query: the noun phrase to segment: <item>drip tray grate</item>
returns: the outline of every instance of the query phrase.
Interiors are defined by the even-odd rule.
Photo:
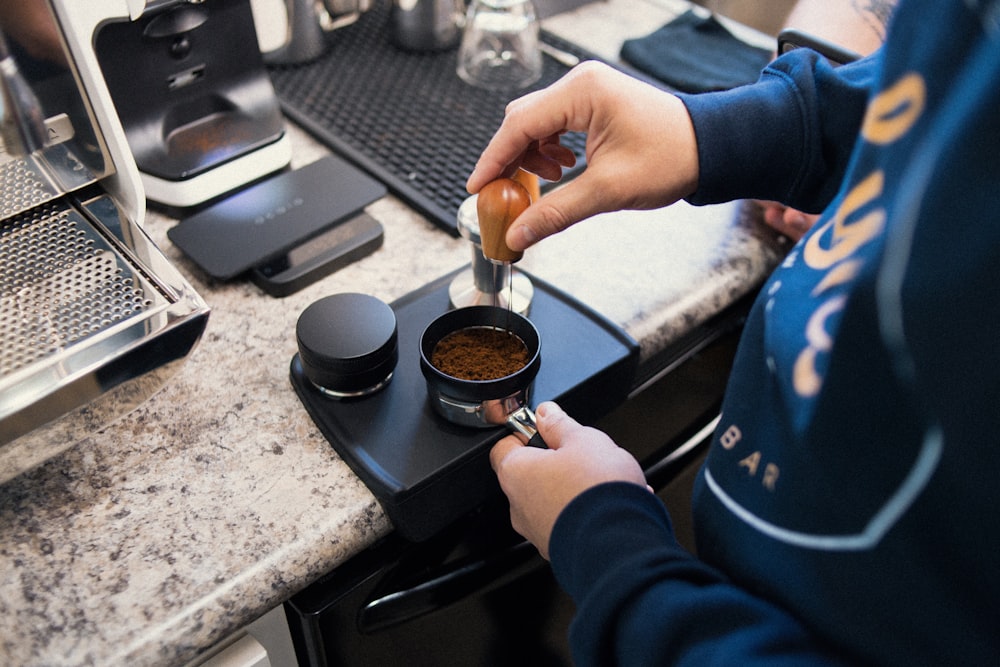
[[[507,101],[555,81],[570,69],[547,55],[543,59],[543,75],[531,88],[515,91],[487,91],[471,86],[456,76],[457,50],[422,54],[401,50],[388,41],[388,2],[380,0],[355,23],[327,34],[327,49],[319,59],[305,65],[271,67],[272,82],[287,114],[325,144],[383,182],[395,194],[448,231],[457,235],[456,213],[466,196],[465,182],[481,152],[501,122]],[[583,60],[597,57],[543,30],[542,40]],[[563,143],[577,154],[578,164],[566,176],[575,175],[584,165],[584,135],[575,133],[564,136]]]
[[[136,282],[133,272],[83,218],[74,210],[54,205],[47,205],[7,220],[0,231],[0,369],[0,376],[6,376],[37,361],[51,356],[90,336],[146,310],[151,303]]]

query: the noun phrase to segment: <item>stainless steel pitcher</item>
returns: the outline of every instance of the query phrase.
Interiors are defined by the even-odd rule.
[[[461,38],[466,8],[464,0],[393,0],[390,10],[389,23],[389,35],[394,44],[406,50],[421,51],[439,51],[456,47]]]
[[[266,62],[274,64],[295,64],[308,62],[319,57],[325,51],[325,37],[326,33],[353,23],[365,12],[371,8],[372,0],[284,0],[287,22],[287,34],[282,46],[264,54]]]

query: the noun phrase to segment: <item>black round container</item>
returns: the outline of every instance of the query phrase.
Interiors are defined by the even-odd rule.
[[[305,309],[299,317],[296,328],[296,337],[304,374],[315,385],[329,395],[340,398],[363,396],[379,390],[389,382],[398,359],[396,317],[391,307],[375,297],[356,293],[341,293],[322,298]]]
[[[540,336],[534,325],[522,315],[492,306],[470,306],[449,311],[432,321],[425,329],[420,340],[420,367],[432,392],[463,401],[478,402],[502,398],[526,391],[536,376],[541,365]],[[528,348],[529,360],[525,366],[513,374],[494,380],[470,380],[453,377],[434,367],[430,360],[435,346],[446,335],[465,328],[499,326],[519,337]]]

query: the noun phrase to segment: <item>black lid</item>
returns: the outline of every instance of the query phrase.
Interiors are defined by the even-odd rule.
[[[305,374],[314,384],[334,394],[353,395],[365,394],[382,386],[391,375],[398,359],[396,318],[392,308],[377,298],[368,295],[355,293],[341,293],[322,298],[305,309],[297,320],[296,335],[299,352]]]

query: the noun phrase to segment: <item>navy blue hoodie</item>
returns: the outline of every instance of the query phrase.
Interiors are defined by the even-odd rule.
[[[902,0],[880,53],[836,70],[805,50],[794,51],[769,66],[757,84],[732,91],[684,97],[697,133],[701,171],[694,204],[748,197],[773,199],[824,215],[766,284],[748,320],[728,389],[716,438],[694,492],[697,559],[675,544],[665,510],[648,491],[623,484],[606,484],[582,494],[563,512],[549,544],[554,572],[579,605],[570,638],[578,665],[741,664],[1000,664],[1000,295],[1000,1]]]

